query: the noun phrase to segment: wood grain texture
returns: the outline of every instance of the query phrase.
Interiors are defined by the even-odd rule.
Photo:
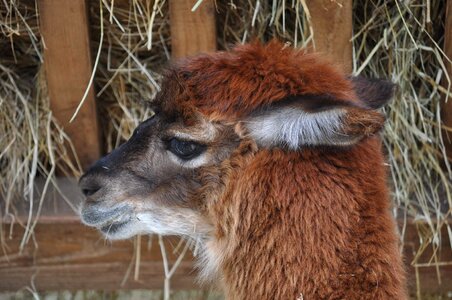
[[[109,242],[105,241],[98,232],[77,222],[69,221],[63,224],[37,224],[34,235],[36,244],[30,243],[23,252],[19,254],[19,245],[24,230],[16,223],[6,241],[8,249],[0,255],[0,291],[16,291],[33,283],[38,291],[59,290],[106,290],[129,289],[162,289],[164,282],[164,274],[162,258],[157,238],[152,238],[150,243],[148,237],[142,237],[140,252],[141,257],[138,280],[134,279],[135,260],[134,255],[134,240]],[[192,256],[188,253],[171,279],[171,288],[176,289],[189,289],[194,287],[194,275],[192,261]],[[172,253],[170,243],[177,245],[178,240],[174,238],[167,238],[165,243],[171,266],[178,257]]]
[[[56,177],[56,186],[50,184],[45,193],[42,204],[42,212],[39,218],[39,223],[52,224],[64,224],[68,222],[79,222],[80,219],[76,212],[85,198],[77,184],[77,178]],[[18,222],[23,224],[27,224],[30,207],[30,202],[25,199],[17,199],[17,201],[12,201],[10,211],[15,212],[15,219],[7,217],[0,219],[4,224],[9,224],[12,222]],[[45,185],[45,179],[37,177],[35,181],[35,197],[32,208],[33,208],[32,221],[34,221],[37,213],[37,210],[40,205],[39,201]],[[0,212],[4,212],[6,202],[0,197]]]
[[[19,246],[24,230],[17,222],[25,223],[29,207],[25,204],[16,208],[19,216],[14,222],[3,220],[1,235],[5,246],[0,251],[0,291],[13,291],[30,284],[33,276],[38,290],[69,290],[88,289],[103,290],[130,289],[162,289],[164,279],[163,264],[157,239],[152,239],[152,246],[148,248],[148,237],[142,237],[141,250],[140,277],[138,281],[133,280],[133,268],[134,250],[133,241],[124,241],[106,242],[97,231],[81,224],[78,217],[66,203],[64,198],[53,188],[48,190],[44,200],[43,213],[35,230],[35,242],[31,240],[23,253],[19,253]],[[452,290],[452,252],[446,226],[443,226],[441,237],[442,247],[437,252],[440,266],[441,285],[438,280],[437,269],[433,266],[423,266],[416,268],[411,265],[416,251],[419,247],[418,230],[427,232],[425,223],[408,220],[404,241],[404,251],[406,268],[409,278],[410,292],[414,295],[416,291],[416,274],[418,274],[423,292],[444,293]],[[170,282],[173,289],[200,289],[196,284],[196,272],[193,268],[193,257],[188,253]],[[72,206],[77,206],[83,197],[78,189],[75,178],[58,178],[58,188],[70,202]],[[429,245],[417,262],[427,265],[432,256],[433,248]],[[179,239],[169,236],[165,241],[167,252],[171,253],[171,244],[176,245]],[[124,285],[120,286],[129,267],[132,271]],[[37,191],[42,190],[43,182],[38,182]],[[174,261],[177,257],[170,253],[170,261]],[[0,212],[4,201],[0,200]],[[403,223],[400,219],[399,228],[403,227]],[[35,201],[34,208],[39,205]],[[26,201],[16,201],[21,203]]]
[[[444,51],[450,60],[452,60],[452,0],[448,0],[446,10],[445,28],[444,45]],[[452,97],[449,97],[449,99],[443,101],[441,109],[442,115],[442,120],[444,125],[452,129]],[[451,161],[452,159],[452,131],[443,130],[444,141],[446,145],[446,151],[448,156]],[[452,63],[445,60],[445,63],[449,77],[452,81]],[[449,84],[446,79],[442,81],[446,89],[449,88]],[[450,92],[452,92],[452,82],[451,83]]]
[[[170,21],[172,52],[172,58],[178,58],[188,56],[203,52],[210,52],[216,50],[216,38],[215,9],[214,4],[212,0],[204,0],[200,6],[193,12],[191,10],[196,1],[188,0],[169,0]]]
[[[83,168],[88,166],[95,160],[99,158],[100,152],[99,134],[94,93],[93,88],[89,89],[89,94],[82,108],[74,122],[69,124],[70,119],[82,98],[89,81],[92,71],[92,66],[89,36],[87,9],[85,0],[39,0],[40,30],[45,46],[44,53],[45,68],[51,109],[54,115],[71,139]]]
[[[452,291],[452,263],[452,251],[450,238],[448,234],[446,226],[442,226],[440,234],[441,243],[441,247],[436,249],[431,245],[426,246],[422,254],[416,259],[416,267],[412,263],[417,250],[420,246],[420,240],[418,232],[431,232],[427,224],[422,221],[416,221],[409,219],[407,223],[404,239],[404,256],[405,266],[408,277],[408,287],[410,294],[414,297],[418,291],[419,287],[422,293],[439,294],[445,294]],[[403,220],[399,220],[399,228],[403,228]],[[418,287],[416,284],[417,280],[421,285]],[[433,258],[436,253],[437,262]],[[438,269],[435,265],[435,262],[438,266]]]
[[[135,262],[134,257],[135,253],[134,240],[108,242],[96,230],[80,223],[80,218],[71,207],[78,207],[83,198],[75,178],[57,178],[57,188],[49,187],[44,198],[41,215],[35,228],[33,237],[20,254],[19,249],[28,215],[29,203],[25,201],[17,201],[14,210],[17,214],[15,219],[0,219],[0,291],[16,291],[33,283],[39,291],[60,290],[162,289],[164,282],[163,262],[158,241],[155,235],[150,241],[148,236],[141,236],[141,256],[138,281],[134,279]],[[189,250],[171,280],[171,289],[196,289],[192,255]],[[183,247],[175,255],[172,251],[174,246],[178,244],[180,238],[166,237],[164,241],[171,267]],[[41,194],[45,181],[37,179],[36,194]],[[40,197],[36,197],[33,206],[35,215]],[[0,211],[3,211],[4,200],[0,198]],[[129,271],[128,280],[123,280]]]
[[[141,248],[141,257],[138,280],[134,280],[134,249],[133,240],[108,242],[104,240],[98,232],[81,224],[76,220],[67,219],[69,221],[56,224],[46,223],[39,223],[35,229],[35,242],[28,245],[23,253],[19,253],[19,245],[24,230],[18,224],[14,224],[11,235],[5,233],[10,231],[11,224],[4,225],[5,240],[7,247],[5,252],[1,251],[0,260],[0,291],[14,291],[31,284],[32,280],[38,291],[61,290],[106,290],[129,289],[159,289],[163,287],[164,275],[162,258],[157,239],[153,238],[150,245],[148,237],[142,237]],[[406,267],[409,279],[409,290],[412,295],[416,295],[416,274],[418,274],[423,293],[445,293],[452,290],[452,265],[445,265],[438,268],[442,283],[439,283],[435,266],[425,266],[417,268],[411,266],[414,252],[418,246],[418,239],[416,226],[424,226],[409,223],[407,229],[404,248]],[[188,251],[186,256],[171,279],[171,289],[197,289],[202,288],[196,284],[196,271],[193,267],[193,258]],[[452,261],[452,251],[450,247],[447,232],[444,227],[442,234],[442,247],[439,251],[440,262],[446,263]],[[176,245],[179,239],[173,237],[166,237],[165,242],[167,251],[170,255],[170,265],[176,260],[176,255],[171,253],[171,244]],[[431,257],[433,250],[428,248],[421,257],[420,262],[427,263]],[[125,281],[121,284],[129,271],[130,273]]]
[[[306,1],[311,17],[314,35],[315,50],[325,55],[340,66],[346,72],[350,73],[352,70],[352,45],[351,41],[352,33],[352,0],[339,0],[335,1],[327,0],[317,0],[315,1]]]

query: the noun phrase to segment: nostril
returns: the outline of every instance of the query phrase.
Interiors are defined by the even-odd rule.
[[[84,187],[83,189],[82,187],[82,192],[86,197],[90,196],[94,194],[99,190],[100,190],[100,187],[90,187],[88,188]]]
[[[87,197],[91,196],[95,194],[103,187],[100,183],[99,185],[99,179],[94,176],[93,176],[88,173],[83,176],[82,177],[79,182],[79,186],[83,194]]]

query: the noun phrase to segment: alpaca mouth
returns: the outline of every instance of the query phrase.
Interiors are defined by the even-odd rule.
[[[89,226],[96,227],[101,229],[107,227],[107,228],[111,226],[117,227],[117,224],[125,223],[130,220],[130,214],[132,213],[132,209],[129,205],[124,205],[113,207],[106,207],[100,203],[94,204],[85,204],[81,212],[81,219],[83,223]]]
[[[107,225],[100,227],[100,231],[105,234],[107,235],[111,235],[116,233],[126,226],[130,221],[130,218],[129,220],[117,222],[113,222]]]

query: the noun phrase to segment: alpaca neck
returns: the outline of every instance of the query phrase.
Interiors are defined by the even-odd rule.
[[[401,280],[403,273],[397,251],[397,240],[389,213],[380,151],[376,143],[377,150],[365,154],[363,148],[341,153],[317,153],[311,150],[289,153],[278,150],[258,152],[247,165],[233,176],[224,197],[218,201],[216,220],[222,220],[217,225],[216,236],[208,246],[210,255],[217,266],[228,299],[312,299],[333,297],[350,299],[371,297],[393,297],[382,286],[383,279],[397,287],[393,295],[403,295]],[[367,235],[368,229],[362,221],[364,215],[371,227],[379,222],[380,236]],[[363,267],[360,262],[370,256],[383,257],[382,261]],[[363,154],[374,158],[375,163],[363,164],[357,159]],[[370,250],[362,247],[368,238]],[[363,179],[362,174],[369,174],[371,179]],[[386,262],[391,260],[396,267],[389,266]],[[375,237],[383,246],[375,245]],[[379,270],[378,277],[374,276],[375,270]]]
[[[338,227],[331,224],[338,221],[333,219],[354,221],[348,214],[349,209],[332,200],[337,198],[332,193],[331,188],[318,181],[321,173],[315,161],[319,159],[316,155],[310,152],[304,153],[289,153],[277,150],[259,152],[247,166],[236,177],[222,207],[226,207],[230,214],[221,217],[225,222],[219,225],[217,249],[218,256],[222,256],[220,270],[228,296],[232,299],[295,299],[304,293],[303,286],[314,285],[310,276],[311,270],[303,270],[303,268],[315,268],[322,278],[327,278],[329,270],[322,270],[323,264],[335,255],[334,249],[318,253],[317,249],[322,248],[325,241],[322,237],[327,236],[332,239],[336,236],[340,236]],[[333,262],[332,269],[339,269],[338,263]],[[336,240],[336,244],[343,244],[344,240]]]

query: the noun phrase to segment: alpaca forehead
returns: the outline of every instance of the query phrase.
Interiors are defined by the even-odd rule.
[[[279,43],[274,43],[266,46],[258,45],[249,45],[239,46],[230,52],[221,52],[201,55],[186,59],[171,67],[167,72],[162,83],[162,89],[156,99],[166,111],[177,111],[184,115],[189,115],[195,112],[201,113],[210,120],[223,121],[236,121],[245,117],[257,109],[274,104],[293,96],[304,96],[303,101],[311,101],[305,105],[313,109],[325,105],[325,101],[330,102],[326,104],[355,104],[359,103],[350,80],[332,64],[317,55],[300,50],[287,47]]]
[[[213,142],[217,137],[220,129],[218,125],[216,126],[211,122],[209,121],[199,113],[192,113],[195,115],[190,117],[190,121],[188,125],[184,120],[181,120],[170,125],[170,126],[167,130],[167,134],[173,137],[183,140],[190,140],[206,142]]]
[[[337,99],[342,102],[358,102],[351,83],[342,72],[337,69],[330,63],[318,56],[304,51],[285,47],[281,44],[276,43],[271,45],[250,45],[240,46],[231,52],[222,52],[202,55],[185,60],[173,69],[173,73],[167,78],[169,86],[179,85],[183,101],[203,113],[210,118],[220,120],[234,120],[245,116],[260,107],[276,103],[290,96],[311,95],[330,95],[332,99]]]

